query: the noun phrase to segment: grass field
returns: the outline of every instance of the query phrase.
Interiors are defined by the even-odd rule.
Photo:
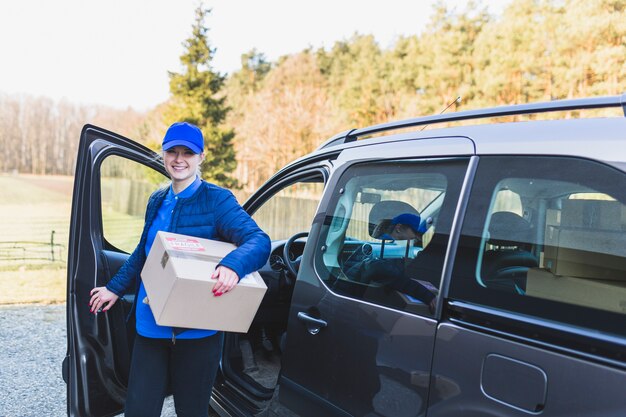
[[[5,270],[0,272],[0,305],[7,304],[42,303],[49,304],[53,304],[65,302],[66,296],[66,269],[64,264],[56,267],[50,266],[40,269],[31,269],[23,268],[15,270]]]
[[[65,176],[45,176],[0,174],[0,184],[4,197],[0,202],[0,271],[0,305],[20,303],[62,303],[66,300],[67,249],[68,245],[73,185],[73,178]],[[103,236],[108,243],[121,250],[131,252],[137,244],[143,225],[143,211],[149,195],[157,186],[149,182],[121,177],[102,177],[101,182],[101,193]],[[281,213],[288,211],[304,213],[297,231],[304,230],[308,227],[307,220],[313,217],[317,203],[316,199],[287,196],[279,196],[258,213],[256,219],[262,227],[274,237],[287,237],[294,232],[285,229]]]
[[[0,204],[0,304],[31,303],[60,303],[66,300],[66,268],[73,185],[73,178],[65,176],[6,175],[0,175],[0,185],[5,197]],[[131,252],[136,245],[143,225],[143,213],[128,214],[121,211],[129,210],[129,198],[139,199],[131,210],[142,211],[152,186],[137,189],[139,183],[130,184],[130,180],[102,178],[102,189],[108,192],[102,195],[104,235],[108,242],[125,251]]]
[[[0,304],[29,303],[59,303],[65,301],[66,281],[66,262],[73,177],[57,176],[6,175],[0,175],[0,187],[3,191],[4,198],[0,203],[0,289]],[[54,261],[51,260],[51,238],[54,233]]]

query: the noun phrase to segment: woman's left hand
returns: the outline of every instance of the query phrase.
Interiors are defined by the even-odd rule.
[[[237,284],[239,280],[238,275],[234,271],[227,267],[223,266],[218,266],[213,273],[211,277],[213,279],[217,279],[217,282],[214,286],[212,291],[215,296],[220,296],[225,293],[233,289]]]

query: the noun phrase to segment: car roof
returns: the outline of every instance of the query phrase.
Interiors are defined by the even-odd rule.
[[[434,139],[445,139],[446,146],[440,147],[443,155],[492,155],[497,154],[520,155],[557,155],[587,158],[602,161],[626,171],[626,148],[623,144],[626,137],[626,117],[579,118],[570,118],[572,113],[566,113],[566,118],[555,120],[543,120],[491,123],[438,128],[443,123],[511,116],[555,112],[568,112],[591,109],[610,108],[621,108],[626,116],[626,93],[622,95],[569,100],[561,100],[521,105],[506,106],[450,113],[397,121],[343,132],[333,136],[312,152],[290,163],[279,172],[297,167],[310,161],[341,156],[343,160],[359,159],[370,153],[376,156],[382,149],[389,158],[396,154],[405,157],[414,157],[419,155],[411,155],[411,141],[430,139],[429,144],[433,149]],[[389,143],[394,143],[395,152],[390,151]],[[401,128],[405,133],[397,133]]]
[[[370,141],[371,144],[395,141],[460,137],[471,139],[474,144],[476,155],[498,154],[561,155],[584,157],[606,161],[626,161],[626,117],[613,117],[611,118],[550,120],[488,124],[435,129],[418,132],[411,132],[383,137],[376,141]]]

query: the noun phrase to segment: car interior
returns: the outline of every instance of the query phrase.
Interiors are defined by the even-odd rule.
[[[516,213],[505,211],[500,211],[492,213],[488,229],[489,237],[487,243],[490,248],[484,252],[480,277],[488,280],[482,284],[491,288],[499,288],[523,294],[526,288],[525,279],[529,268],[538,267],[538,259],[531,251],[531,226],[528,221]]]
[[[258,271],[267,286],[267,291],[247,334],[227,333],[225,339],[225,355],[222,361],[222,367],[228,380],[248,393],[248,397],[261,403],[274,397],[281,367],[281,358],[284,347],[288,316],[298,268],[304,249],[307,235],[324,187],[324,178],[318,175],[314,175],[299,182],[289,184],[266,199],[261,207],[253,211],[252,216],[262,229],[267,232],[272,241],[271,252],[267,263]]]
[[[562,181],[516,178],[501,181],[495,192],[487,225],[482,237],[482,244],[476,271],[476,280],[481,286],[528,296],[551,299],[605,310],[622,311],[618,306],[606,302],[606,298],[592,294],[621,294],[622,299],[626,299],[626,281],[623,273],[626,269],[623,230],[626,226],[624,215],[626,206],[612,196],[579,184]]]

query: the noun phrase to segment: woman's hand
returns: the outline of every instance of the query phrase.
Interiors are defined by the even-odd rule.
[[[91,298],[89,304],[90,308],[90,312],[94,313],[99,311],[101,308],[103,312],[108,311],[115,303],[119,297],[105,287],[96,287],[90,291]]]
[[[239,280],[238,275],[234,271],[227,267],[223,266],[218,266],[212,274],[211,279],[217,279],[217,282],[213,288],[212,292],[216,296],[220,296],[225,293],[233,289],[237,284]]]

